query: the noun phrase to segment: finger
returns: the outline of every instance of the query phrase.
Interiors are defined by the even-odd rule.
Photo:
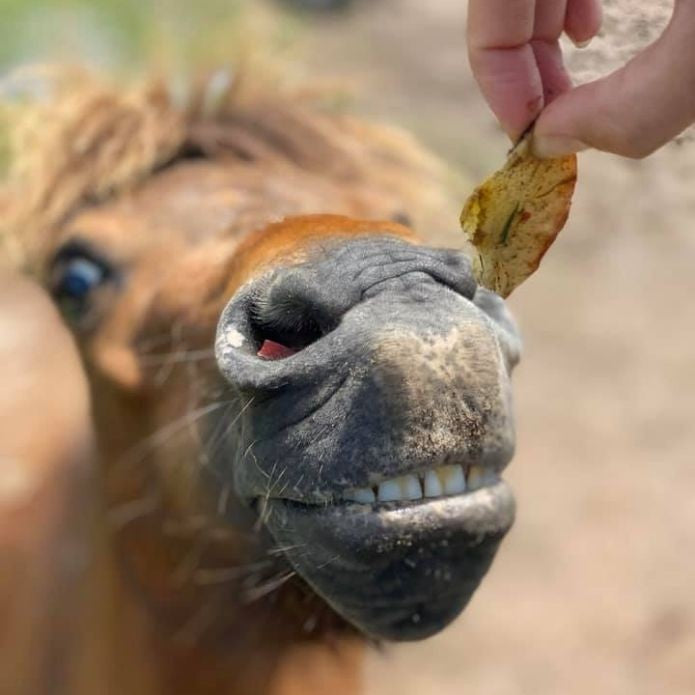
[[[539,115],[543,106],[543,86],[532,48],[528,46],[506,51],[488,51],[484,53],[474,53],[470,55],[471,67],[480,88],[491,109],[510,138],[515,141]]]
[[[545,107],[558,96],[571,88],[572,84],[563,62],[562,52],[558,40],[551,42],[533,40],[532,45],[537,67],[541,78],[543,91],[543,103]]]
[[[533,37],[535,0],[470,0],[467,25],[469,61],[474,75],[487,102],[502,126],[512,139],[516,139],[539,114],[543,106],[543,92],[542,83],[532,48],[528,43]]]
[[[534,16],[534,25],[533,38],[537,40],[543,40],[553,42],[557,40],[564,30],[566,15],[566,0],[536,0],[536,4]]]
[[[557,96],[571,87],[571,81],[563,63],[562,54],[558,40],[564,29],[566,13],[566,0],[537,0],[535,12],[533,37],[531,43],[543,87],[543,102],[545,106]]]
[[[568,0],[564,24],[565,31],[569,38],[577,45],[581,47],[585,45],[597,34],[600,29],[602,21],[602,8],[600,0]]]
[[[678,3],[671,22],[664,33],[657,41],[619,70],[605,78],[579,87],[559,97],[541,114],[535,127],[534,148],[539,157],[558,156],[590,147],[634,158],[646,156],[676,136],[695,120],[695,43],[692,39],[695,11],[693,3]]]

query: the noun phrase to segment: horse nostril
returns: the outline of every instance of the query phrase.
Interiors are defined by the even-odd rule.
[[[316,341],[335,328],[339,319],[332,307],[325,289],[305,277],[303,273],[284,270],[277,275],[257,293],[250,307],[249,317],[252,334],[258,348],[257,355],[268,360],[281,359],[295,354]]]
[[[297,353],[299,351],[269,339],[264,339],[259,350],[257,352],[257,356],[269,360],[283,359]]]

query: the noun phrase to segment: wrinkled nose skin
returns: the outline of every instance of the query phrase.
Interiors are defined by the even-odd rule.
[[[462,252],[416,246],[392,237],[370,237],[326,244],[301,264],[277,269],[243,287],[225,308],[217,335],[218,367],[243,400],[243,412],[236,423],[234,452],[215,462],[220,477],[232,478],[239,496],[254,504],[261,500],[267,526],[300,574],[339,612],[369,635],[391,639],[416,639],[438,631],[462,609],[489,566],[496,548],[513,521],[513,497],[503,482],[460,498],[357,505],[341,500],[345,489],[378,485],[379,481],[450,463],[482,466],[498,474],[510,460],[514,446],[509,373],[518,358],[519,345],[514,326],[498,296],[476,287],[467,257]],[[299,351],[283,360],[264,360],[257,353],[264,340],[279,342]]]

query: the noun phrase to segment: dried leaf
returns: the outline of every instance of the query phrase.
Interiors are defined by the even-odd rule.
[[[542,258],[566,222],[576,181],[577,165],[575,155],[554,159],[538,159],[530,153],[530,134],[524,137],[510,153],[504,166],[479,186],[468,199],[461,214],[461,225],[477,252],[473,260],[473,269],[479,283],[505,298],[537,269]]]

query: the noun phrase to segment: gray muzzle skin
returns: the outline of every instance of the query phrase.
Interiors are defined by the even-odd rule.
[[[266,526],[299,574],[339,613],[370,637],[394,640],[420,639],[439,631],[462,610],[488,568],[499,543],[514,520],[514,497],[499,476],[513,455],[514,439],[509,373],[519,359],[520,343],[515,327],[499,297],[475,285],[468,258],[461,252],[413,245],[396,238],[379,236],[328,242],[301,264],[278,268],[246,285],[230,300],[220,320],[216,344],[218,367],[243,403],[228,450],[213,463],[219,476],[232,481],[238,496],[259,508]],[[378,487],[380,482],[452,465],[486,470],[488,484],[473,491],[438,497],[357,504],[349,499],[345,491]],[[285,359],[265,360],[256,354],[266,340],[297,351]]]

